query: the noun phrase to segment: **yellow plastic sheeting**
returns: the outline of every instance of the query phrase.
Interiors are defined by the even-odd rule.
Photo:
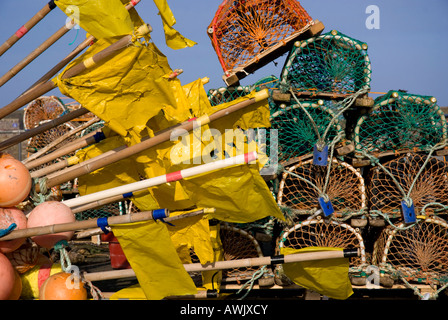
[[[176,30],[172,27],[176,24],[176,20],[169,6],[168,5],[166,0],[153,0],[159,10],[159,15],[161,16],[164,30],[165,34],[166,44],[171,48],[176,50],[181,49],[187,47],[191,47],[197,44],[197,43],[191,40],[184,37]]]
[[[117,238],[122,248],[125,255],[136,275],[138,281],[145,295],[148,300],[159,300],[172,295],[179,295],[196,294],[197,290],[191,278],[184,268],[178,256],[175,248],[171,240],[170,235],[165,224],[161,222],[148,221],[136,223],[112,226],[112,231]]]
[[[190,117],[189,106],[184,104],[186,100],[182,100],[183,90],[178,79],[164,79],[164,75],[172,72],[166,57],[161,53],[153,43],[141,44],[137,41],[117,53],[105,62],[100,63],[74,77],[67,79],[61,79],[66,70],[76,64],[84,61],[109,46],[111,42],[103,39],[98,41],[81,56],[68,65],[64,71],[54,80],[62,93],[74,99],[105,122],[105,126],[128,139],[129,143],[137,143],[144,135],[152,135],[153,128],[147,126],[148,121],[152,119],[154,124],[167,119],[173,124],[181,122]]]
[[[222,279],[222,270],[211,270],[207,271],[202,271],[202,287],[207,290],[217,290],[219,293]],[[223,261],[224,259],[223,257],[224,253],[220,237],[220,226],[218,223],[210,224],[210,240],[213,248],[214,256],[214,261]]]
[[[190,248],[193,248],[195,253],[199,259],[199,262],[203,264],[210,263],[215,261],[213,246],[211,241],[208,215],[204,215],[194,216],[174,221],[172,226],[167,226],[173,243],[181,260],[184,264],[188,263],[192,263],[190,253]],[[175,216],[178,214],[187,214],[188,211],[184,212],[176,212],[171,214],[170,216]]]
[[[247,223],[262,219],[269,216],[284,220],[284,217],[277,205],[266,183],[258,172],[258,164],[244,164],[182,180],[182,185],[192,201],[201,207],[212,207],[216,209],[215,213],[210,216],[222,221],[237,223]]]
[[[121,0],[97,0],[93,1],[89,0],[59,0],[54,2],[58,7],[86,31],[97,39],[106,38],[131,34],[134,30],[134,23],[130,15],[123,4]]]
[[[139,284],[136,284],[129,287],[120,290],[111,295],[109,299],[112,300],[147,300],[147,299],[143,290]]]
[[[310,261],[283,264],[284,273],[295,283],[303,287],[314,291],[330,298],[342,300],[346,299],[353,294],[352,286],[348,275],[349,269],[349,258],[337,258],[335,259],[329,259]],[[310,252],[340,250],[344,250],[340,248],[322,247],[308,247],[303,249],[281,248],[280,253],[286,255],[295,253]]]

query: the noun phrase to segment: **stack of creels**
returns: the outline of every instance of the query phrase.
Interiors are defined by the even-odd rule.
[[[379,268],[381,272],[380,284],[386,286],[392,286],[396,282],[404,282],[406,286],[417,291],[416,283],[429,285],[433,290],[428,298],[437,298],[438,293],[448,284],[448,226],[447,222],[439,217],[431,217],[423,220],[419,223],[409,227],[404,222],[400,222],[395,225],[384,228],[374,245],[374,249],[372,259],[373,264]],[[415,293],[424,298],[424,296],[418,291]]]
[[[224,72],[224,81],[229,85],[236,83],[248,73],[252,72],[284,53],[287,42],[292,38],[305,32],[315,23],[298,1],[294,0],[224,0],[218,9],[212,21],[208,27],[208,35]],[[274,56],[265,57],[266,54],[272,54],[274,50]],[[240,71],[243,75],[236,75]],[[231,75],[236,79],[230,79]]]
[[[368,184],[369,210],[369,215],[373,218],[380,216],[389,221],[403,221],[411,223],[415,222],[418,215],[424,216],[446,214],[448,209],[448,164],[444,161],[436,157],[428,154],[409,153],[376,166],[371,170]]]
[[[303,41],[297,41],[289,55],[285,65],[282,71],[280,85],[283,92],[287,92],[291,90],[297,95],[304,96],[316,96],[332,98],[345,98],[359,92],[367,93],[370,88],[371,74],[371,66],[369,57],[367,51],[367,44],[358,40],[354,39],[335,30]]]
[[[292,103],[288,106],[285,106],[271,115],[271,130],[268,145],[273,146],[274,144],[278,145],[278,158],[280,162],[294,161],[296,158],[313,154],[314,147],[318,142],[328,146],[339,141],[345,137],[343,119],[337,116],[332,106],[332,101],[314,100],[306,100],[298,103]]]
[[[311,219],[298,223],[291,227],[285,229],[278,239],[276,249],[278,254],[282,248],[300,249],[310,247],[325,247],[351,249],[358,249],[360,255],[354,259],[350,259],[350,268],[349,273],[357,274],[359,268],[366,264],[366,254],[364,240],[358,229],[353,227],[348,224],[332,220],[328,222],[323,219]],[[282,271],[282,266],[277,266],[274,274],[276,283],[280,285],[287,285],[292,283]]]
[[[324,216],[331,216],[333,220],[337,220],[344,221],[350,218],[364,215],[367,207],[366,200],[366,194],[364,180],[358,169],[356,169],[347,163],[333,158],[333,160],[328,159],[328,165],[324,166],[314,165],[312,160],[297,163],[284,171],[280,181],[277,199],[278,204],[288,218],[295,223],[299,222],[305,218],[309,218],[320,210],[324,211]],[[326,204],[331,204],[333,212],[329,212],[321,207]]]
[[[378,158],[389,155],[394,155],[398,153],[436,150],[444,147],[447,142],[447,125],[445,117],[434,97],[411,94],[405,92],[395,91],[389,91],[388,93],[375,99],[374,106],[369,112],[358,119],[354,132],[355,154],[358,158]]]

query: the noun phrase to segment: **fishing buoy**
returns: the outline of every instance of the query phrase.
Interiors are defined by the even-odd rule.
[[[52,275],[62,272],[62,268],[60,264],[53,263],[47,258],[48,263],[35,265],[33,268],[24,273],[20,275],[22,282],[22,290],[20,298],[23,299],[35,299],[39,298],[39,290],[43,283]]]
[[[13,266],[5,255],[0,253],[0,280],[1,278],[0,285],[0,300],[8,300],[11,295],[13,291],[15,283],[15,272]]]
[[[60,224],[67,223],[71,223],[76,221],[75,217],[70,208],[61,202],[53,201],[46,201],[36,206],[30,213],[28,217],[27,226],[29,228]],[[68,231],[54,234],[40,235],[31,237],[32,240],[39,245],[50,250],[57,242],[64,240],[69,240],[74,236],[74,231]]]
[[[11,206],[10,208],[0,208],[0,230],[6,230],[15,224],[14,230],[23,229],[27,228],[27,219],[25,214],[20,210]],[[21,238],[17,239],[0,241],[0,253],[9,253],[17,249],[25,242],[26,238]]]
[[[19,273],[15,270],[14,269],[15,276],[14,281],[14,285],[11,293],[8,299],[9,300],[17,300],[20,298],[22,290],[22,281]]]
[[[64,272],[60,272],[49,277],[42,285],[39,292],[39,300],[87,300],[87,291],[84,287],[80,277],[73,274]]]
[[[31,188],[31,177],[27,168],[19,161],[10,157],[0,157],[0,207],[9,207],[17,205],[21,202],[26,199],[30,192]]]

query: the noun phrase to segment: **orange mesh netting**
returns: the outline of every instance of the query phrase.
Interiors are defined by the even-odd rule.
[[[329,247],[349,249],[359,249],[361,256],[350,259],[350,266],[358,266],[365,263],[366,259],[365,252],[365,247],[363,239],[359,232],[348,224],[335,221],[331,221],[327,222],[323,219],[312,219],[304,221],[295,225],[291,228],[285,230],[278,242],[277,250],[279,251],[281,247],[288,248],[299,249],[309,247]]]
[[[296,222],[300,215],[307,214],[312,214],[319,209],[318,197],[327,195],[334,209],[334,216],[346,219],[356,214],[362,214],[366,206],[364,180],[359,171],[348,164],[333,158],[333,161],[328,161],[328,166],[322,166],[314,165],[312,160],[305,161],[292,166],[284,171],[282,178],[280,182],[277,200],[279,205],[287,216]]]
[[[409,154],[397,158],[375,167],[371,172],[368,187],[368,193],[370,201],[370,215],[381,214],[386,218],[401,218],[401,202],[406,198],[410,198],[414,206],[416,214],[421,214],[442,213],[447,210],[448,202],[448,164],[444,161],[434,157],[426,155],[409,153]]]
[[[42,121],[55,119],[62,114],[68,110],[61,101],[57,97],[51,96],[42,96],[30,102],[24,110],[24,128],[29,130],[39,125]]]
[[[296,0],[225,0],[219,7],[212,22],[208,28],[208,33],[223,69],[226,73],[231,70],[246,63],[258,55],[295,33],[300,32],[305,28],[314,22],[309,15]]]
[[[407,281],[439,284],[448,282],[448,225],[445,220],[437,217],[422,220],[415,224],[409,227],[402,223],[386,227],[382,232],[380,236],[375,243],[373,255],[373,263],[390,272],[393,274],[398,272],[399,277]]]

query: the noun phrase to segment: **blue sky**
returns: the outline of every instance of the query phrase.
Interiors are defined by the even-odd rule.
[[[446,32],[448,28],[448,0],[302,0],[301,4],[313,18],[322,21],[325,26],[324,33],[335,29],[349,36],[367,43],[373,71],[371,84],[373,92],[386,92],[390,90],[404,89],[415,94],[430,95],[436,97],[440,106],[448,106],[448,64],[447,60],[448,48],[448,38]],[[175,27],[185,36],[197,42],[197,46],[180,50],[173,50],[166,47],[160,18],[152,0],[142,0],[137,9],[141,17],[153,27],[152,37],[154,42],[167,57],[171,67],[183,69],[184,73],[179,77],[183,84],[208,76],[210,80],[205,89],[217,88],[225,85],[222,79],[223,72],[206,32],[208,26],[222,0],[167,0],[177,20]],[[0,87],[0,108],[13,100],[79,44],[86,37],[83,31],[72,30],[6,84]],[[67,16],[57,7],[22,39],[0,58],[0,75],[4,74],[64,24]],[[36,12],[46,4],[48,0],[22,0],[10,1],[0,0],[0,43],[2,43],[31,17]],[[241,85],[249,85],[266,76],[274,75],[279,77],[286,55],[277,59],[277,66],[272,62],[241,81]],[[367,15],[366,8],[370,5],[376,5],[380,10],[380,29],[367,29],[366,24]],[[60,96],[59,90],[55,89],[48,94]],[[371,94],[374,98],[379,95]]]

